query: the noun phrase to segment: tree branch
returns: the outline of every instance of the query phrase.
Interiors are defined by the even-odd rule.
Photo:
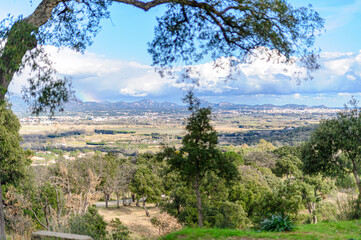
[[[147,11],[156,6],[168,3],[177,2],[173,0],[155,0],[148,2],[144,2],[136,0],[112,0],[110,1],[122,3],[134,6],[135,7],[139,8],[145,11]]]

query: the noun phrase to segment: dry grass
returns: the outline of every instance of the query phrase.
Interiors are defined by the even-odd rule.
[[[99,208],[99,212],[104,218],[107,223],[110,223],[111,220],[115,218],[119,218],[122,223],[128,227],[131,232],[133,232],[132,237],[135,239],[156,239],[158,236],[158,229],[152,225],[149,218],[145,215],[144,209],[140,207],[130,206],[121,206],[119,209],[112,205],[109,209],[103,208]],[[149,206],[148,209],[151,217],[159,216],[160,212],[159,208]]]

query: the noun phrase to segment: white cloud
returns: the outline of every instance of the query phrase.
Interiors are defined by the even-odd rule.
[[[314,81],[303,81],[299,85],[293,77],[293,72],[304,71],[296,65],[278,64],[259,58],[250,63],[239,64],[236,71],[232,73],[232,78],[228,80],[229,68],[229,59],[220,59],[224,64],[224,68],[215,69],[213,63],[201,64],[195,67],[197,73],[189,74],[194,78],[198,77],[198,84],[195,88],[201,96],[216,96],[223,95],[228,98],[244,95],[290,95],[295,99],[304,98],[305,94],[322,94],[315,97],[321,99],[323,93],[331,93],[350,94],[361,92],[361,53],[322,53],[320,61],[322,68],[314,74]],[[83,55],[67,49],[59,51],[54,47],[47,47],[47,50],[51,55],[59,74],[72,76],[74,87],[83,100],[118,100],[125,97],[171,97],[180,99],[182,92],[178,89],[187,89],[192,85],[187,82],[180,82],[173,78],[162,78],[154,71],[153,67],[133,62],[128,62],[110,59],[88,52]],[[11,87],[12,92],[19,93],[22,85],[26,82],[26,73],[21,76],[17,77]]]

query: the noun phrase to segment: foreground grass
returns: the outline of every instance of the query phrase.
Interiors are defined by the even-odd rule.
[[[189,239],[191,240],[196,239],[242,239],[246,240],[253,239],[325,239],[337,239],[348,240],[355,239],[361,240],[361,220],[354,221],[325,222],[323,222],[317,224],[299,225],[295,231],[282,233],[268,232],[244,231],[225,229],[205,229],[187,228],[180,231],[169,234],[161,239],[165,240],[171,240],[180,239],[184,240]]]

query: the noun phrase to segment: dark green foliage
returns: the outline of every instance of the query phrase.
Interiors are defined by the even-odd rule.
[[[303,159],[305,166],[305,171],[309,173],[322,173],[322,174],[336,178],[344,177],[351,173],[354,175],[355,181],[359,191],[359,200],[361,200],[361,185],[360,178],[361,150],[360,146],[361,138],[361,112],[357,105],[357,101],[353,98],[349,103],[352,107],[350,108],[346,105],[344,111],[338,113],[336,118],[322,121],[319,126],[312,135],[310,141],[305,144],[302,149]]]
[[[202,203],[201,188],[203,183],[203,179],[209,174],[213,174],[228,181],[228,182],[237,178],[238,174],[235,164],[232,158],[223,157],[223,154],[217,146],[218,140],[216,132],[211,124],[211,108],[200,108],[200,101],[194,96],[192,92],[189,92],[184,101],[188,103],[188,110],[191,111],[191,116],[187,119],[187,123],[186,127],[187,133],[182,140],[182,146],[179,150],[167,147],[161,155],[162,157],[166,159],[169,166],[169,170],[176,172],[181,180],[193,187],[197,199],[196,205],[198,212],[198,223],[201,228],[203,223],[202,210]]]
[[[207,208],[206,211],[205,218],[208,223],[211,227],[220,228],[228,228],[233,229],[243,227],[243,228],[249,224],[249,220],[246,213],[243,209],[241,205],[234,203],[226,201],[227,202],[222,202],[210,211]]]
[[[263,220],[259,223],[259,229],[262,231],[281,232],[288,231],[292,231],[295,227],[293,223],[290,219],[289,216],[280,214],[275,214],[270,217]]]
[[[196,1],[182,1],[178,4],[169,4],[166,13],[158,19],[159,23],[155,30],[155,38],[149,45],[149,51],[153,57],[153,63],[162,67],[177,64],[182,61],[187,65],[201,61],[205,55],[211,55],[214,59],[223,56],[236,56],[242,59],[254,49],[260,46],[277,49],[280,54],[285,55],[288,60],[290,56],[296,55],[300,57],[304,65],[311,69],[317,69],[319,65],[315,64],[315,55],[311,50],[301,51],[300,50],[312,46],[315,32],[323,26],[323,20],[310,7],[295,9],[285,1],[274,0],[270,1],[240,1],[232,0],[216,1],[212,0],[204,3]]]
[[[261,139],[263,139],[273,144],[291,145],[292,146],[296,145],[308,140],[310,136],[315,129],[317,125],[310,125],[312,126],[299,127],[289,130],[262,130],[242,132],[232,133],[223,133],[219,135],[220,141],[225,141],[231,143],[235,145],[240,145],[244,144],[253,145],[257,144]]]
[[[11,183],[13,184],[16,183],[24,177],[26,172],[26,167],[30,165],[30,160],[26,158],[23,150],[21,146],[20,147],[20,142],[22,139],[19,133],[20,123],[18,119],[6,103],[2,103],[4,104],[0,104],[0,167],[0,179],[2,184]]]
[[[95,129],[94,132],[98,134],[108,134],[112,135],[117,134],[126,134],[135,133],[135,131],[125,131],[109,130],[99,130]]]
[[[104,142],[91,142],[87,141],[86,144],[88,145],[103,146],[107,144]]]
[[[354,176],[351,174],[345,175],[347,176],[337,178],[335,184],[338,188],[343,189],[356,189],[356,184]]]
[[[245,164],[244,163],[243,155],[239,153],[231,151],[228,151],[223,154],[224,159],[225,158],[226,158],[230,159],[226,161],[234,162],[237,166]]]
[[[95,240],[103,240],[105,239],[107,234],[106,227],[107,225],[103,218],[98,212],[96,208],[97,207],[89,207],[88,211],[83,215],[76,215],[72,216],[69,220],[69,229],[70,233],[85,235],[92,237]]]
[[[46,136],[49,138],[58,138],[65,137],[74,136],[78,136],[82,134],[84,134],[80,131],[68,131],[70,132],[65,132],[58,134],[50,134]]]
[[[276,160],[275,168],[273,170],[276,175],[280,177],[286,176],[288,178],[294,176],[299,177],[302,173],[301,169],[303,165],[302,161],[297,157],[293,155],[286,155],[281,157]]]
[[[125,225],[117,218],[113,219],[112,218],[110,225],[112,227],[110,240],[129,240],[131,239],[130,234],[131,233]]]
[[[159,177],[151,171],[153,170],[147,166],[143,164],[140,165],[138,165],[138,168],[130,184],[130,187],[131,191],[137,194],[139,198],[143,197],[147,197],[147,202],[155,202],[160,199],[162,191],[161,190],[161,181]]]

